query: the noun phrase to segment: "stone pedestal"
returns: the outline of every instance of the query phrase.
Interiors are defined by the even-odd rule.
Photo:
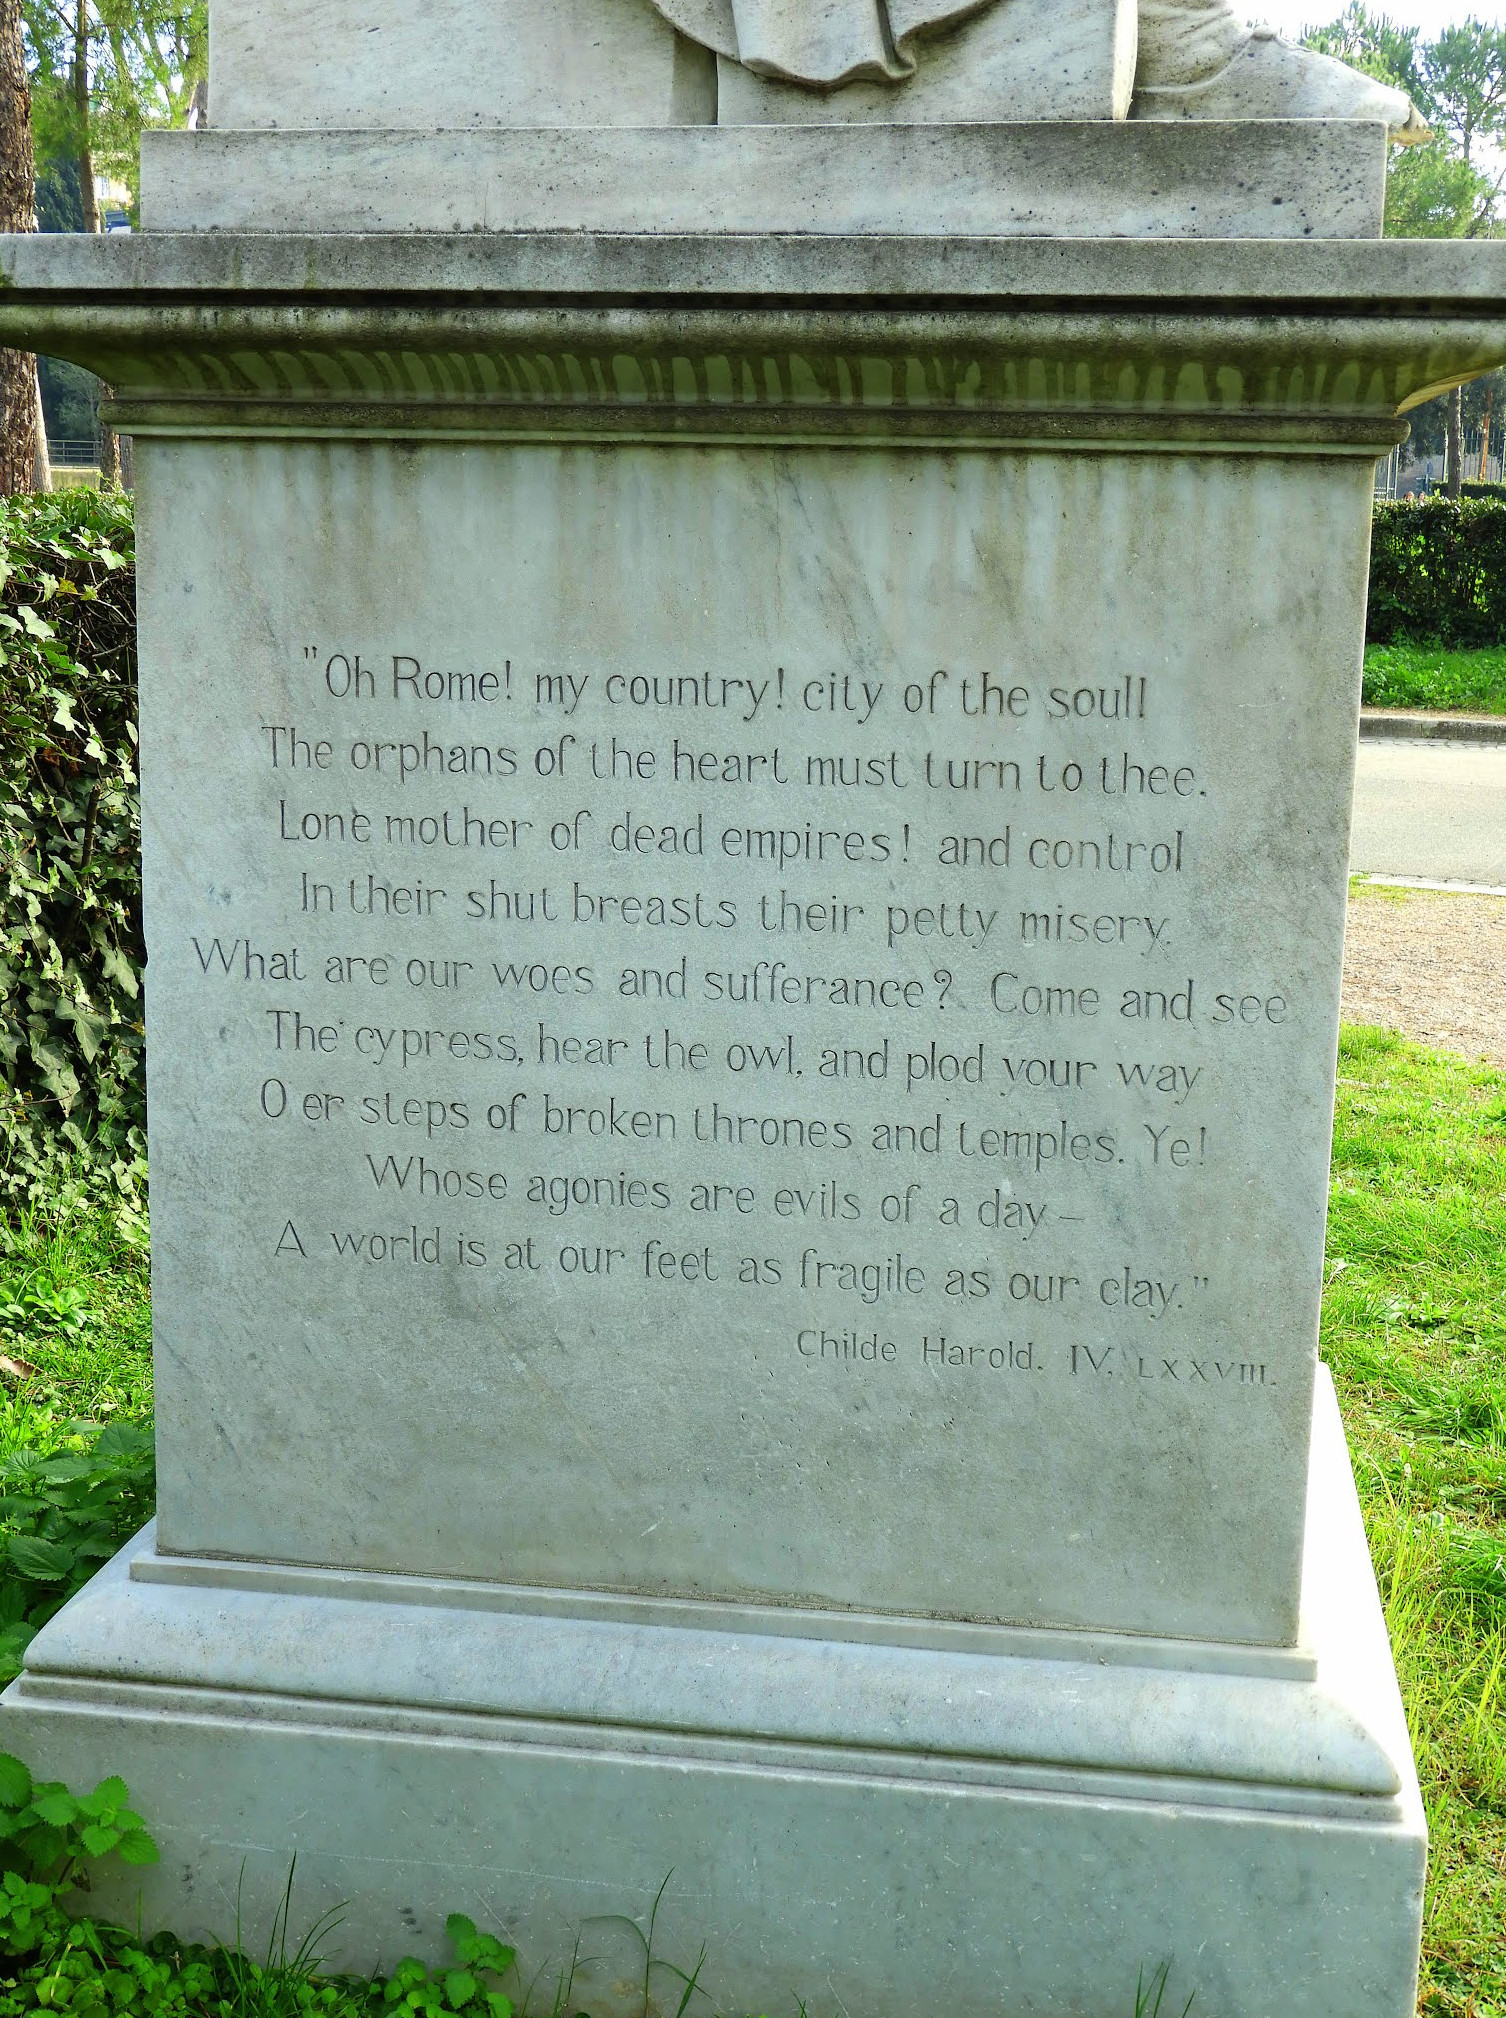
[[[169,1556],[147,1532],[48,1629],[5,1701],[5,1742],[81,1784],[121,1769],[163,1838],[164,1859],[143,1892],[150,1921],[205,1935],[271,1919],[296,1851],[300,1912],[344,1908],[333,1946],[358,1967],[442,1950],[445,1915],[458,1910],[504,1932],[551,1985],[583,1935],[577,1995],[585,2009],[634,2012],[643,1954],[608,1915],[642,1916],[667,1878],[656,1930],[659,2000],[672,2008],[704,1942],[715,2008],[901,2011],[1131,2013],[1137,1984],[1170,1963],[1167,1999],[1220,2014],[1411,2015],[1425,1862],[1425,1825],[1335,1406],[1325,1384],[1314,1437],[1302,1646],[1289,1651],[1108,1634],[1035,1633],[850,1613],[845,1616]]]
[[[516,1937],[527,1976],[591,1955],[576,1996],[592,2012],[632,2011],[636,1970],[607,1916],[642,1914],[670,1872],[655,1940],[727,2008],[1111,2017],[1165,1964],[1169,2007],[1234,2018],[1401,2018],[1413,2008],[1424,1847],[1422,1814],[1339,1426],[1316,1346],[1372,470],[1408,405],[1506,355],[1497,247],[558,236],[392,239],[160,236],[125,245],[12,244],[0,333],[94,365],[138,447],[160,1521],[43,1632],[5,1702],[4,1743],[50,1774],[123,1773],[169,1851],[142,1896],[149,1921],[226,1932],[241,1870],[253,1927],[297,1860],[306,1912],[347,1901],[338,1957],[356,1966],[436,1947],[452,1909]]]

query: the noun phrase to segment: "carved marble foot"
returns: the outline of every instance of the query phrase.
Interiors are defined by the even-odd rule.
[[[1344,119],[1384,121],[1395,140],[1409,143],[1428,138],[1428,130],[1406,93],[1386,86],[1338,60],[1291,45],[1269,29],[1246,29],[1223,0],[1142,0],[1140,55],[1132,117],[1139,119],[1172,120]]]

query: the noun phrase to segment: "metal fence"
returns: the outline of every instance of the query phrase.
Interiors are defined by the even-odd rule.
[[[96,438],[49,438],[48,451],[56,488],[93,484],[98,481],[100,445]],[[133,482],[132,442],[130,436],[116,436],[119,454],[121,483],[129,490]]]
[[[1375,489],[1378,498],[1390,500],[1410,494],[1421,495],[1444,486],[1446,478],[1446,459],[1441,453],[1417,458],[1407,445],[1400,446],[1378,465]],[[1506,483],[1506,444],[1499,429],[1492,429],[1488,444],[1482,428],[1464,436],[1464,479],[1468,482]]]
[[[97,439],[91,438],[48,440],[49,458],[54,467],[98,467],[99,451]]]

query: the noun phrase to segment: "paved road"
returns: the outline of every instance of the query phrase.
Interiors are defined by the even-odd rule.
[[[1365,740],[1360,746],[1351,863],[1354,872],[1462,882],[1506,888],[1506,748]]]

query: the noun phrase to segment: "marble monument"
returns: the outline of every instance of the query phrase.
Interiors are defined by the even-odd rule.
[[[1494,245],[1379,242],[1387,146],[1417,130],[1407,101],[1196,1],[666,0],[212,1],[209,131],[148,136],[138,236],[5,242],[0,337],[90,364],[137,448],[159,1518],[39,1635],[3,1704],[3,1745],[70,1781],[121,1772],[166,1849],[104,1902],[193,1936],[267,1918],[295,1857],[304,1912],[345,1905],[334,1958],[356,1968],[441,1950],[455,1909],[515,1941],[526,1980],[584,1956],[574,2002],[608,2018],[641,2010],[641,1962],[616,1919],[660,1904],[656,1952],[705,1974],[721,2009],[1117,2018],[1150,1979],[1208,2018],[1409,2018],[1415,1994],[1426,1828],[1338,1414],[1316,1353],[1372,474],[1415,404],[1506,359],[1506,254]]]

